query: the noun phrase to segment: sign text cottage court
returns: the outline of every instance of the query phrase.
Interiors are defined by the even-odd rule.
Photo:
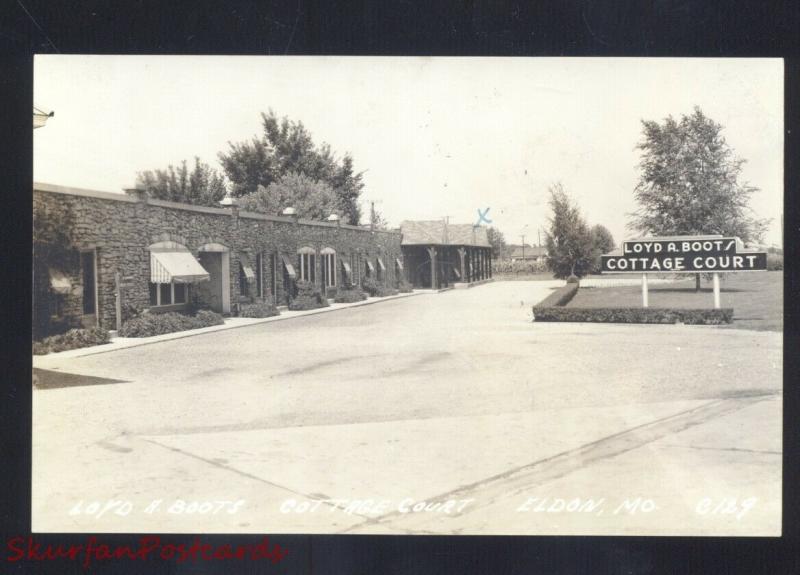
[[[687,237],[683,238],[634,240],[623,242],[622,254],[608,254],[601,257],[602,273],[651,273],[668,272],[701,273],[731,271],[761,271],[766,270],[767,253],[741,251],[741,242],[738,238],[728,237]]]
[[[742,241],[735,237],[709,236],[686,236],[679,237],[638,239],[623,242],[622,253],[614,253],[601,256],[601,273],[635,273],[642,274],[642,299],[643,307],[648,307],[648,296],[647,273],[711,273],[713,277],[714,307],[720,308],[719,272],[763,271],[767,269],[767,252],[744,251]]]

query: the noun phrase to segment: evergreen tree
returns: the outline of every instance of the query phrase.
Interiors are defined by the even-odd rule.
[[[549,205],[552,211],[549,230],[546,231],[546,245],[549,256],[547,262],[548,267],[553,273],[555,278],[564,279],[572,276],[583,277],[590,270],[592,259],[592,238],[589,228],[576,205],[574,205],[560,183],[550,187],[550,194]]]

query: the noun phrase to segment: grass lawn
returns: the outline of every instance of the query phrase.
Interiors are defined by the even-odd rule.
[[[783,272],[768,272],[734,273],[720,279],[721,307],[732,307],[734,311],[734,322],[724,327],[744,329],[782,331],[783,327]],[[694,292],[695,279],[688,279],[666,284],[649,285],[649,307],[668,308],[713,308],[713,293],[710,281],[703,281],[700,292]],[[621,286],[623,287],[581,288],[568,306],[584,308],[601,307],[641,307],[641,286]]]

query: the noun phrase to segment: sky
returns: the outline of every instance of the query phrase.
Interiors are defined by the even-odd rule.
[[[137,172],[161,168],[198,157],[219,169],[217,154],[229,145],[262,134],[260,114],[271,108],[279,115],[302,121],[317,143],[327,142],[338,155],[352,153],[357,171],[365,171],[364,211],[371,200],[393,227],[404,221],[448,218],[451,223],[478,223],[478,209],[512,243],[545,241],[548,188],[559,181],[579,206],[588,223],[606,225],[618,242],[636,235],[626,229],[628,214],[636,209],[633,191],[639,177],[637,144],[641,139],[641,122],[690,114],[695,106],[723,126],[727,143],[746,161],[741,178],[760,189],[750,203],[757,216],[774,219],[764,241],[780,246],[783,193],[783,63],[781,59],[304,57],[39,55],[34,61],[34,102],[56,114],[34,133],[34,181],[118,193],[134,183]]]

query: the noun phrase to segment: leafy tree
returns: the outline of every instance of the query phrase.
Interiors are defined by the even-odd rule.
[[[592,236],[589,229],[578,208],[571,200],[559,182],[549,188],[550,195],[549,204],[552,211],[549,228],[546,232],[546,245],[549,256],[547,262],[548,267],[556,278],[563,279],[572,276],[583,277],[589,271],[592,260]]]
[[[228,143],[229,147],[227,154],[223,153],[218,154],[219,160],[230,183],[230,191],[232,196],[239,197],[255,192],[260,186],[267,187],[278,178],[278,170],[271,152],[264,141],[254,137],[252,140],[238,143]]]
[[[745,242],[760,241],[770,221],[755,217],[748,205],[751,195],[759,189],[739,180],[744,160],[736,156],[722,135],[723,127],[704,115],[696,106],[690,116],[683,115],[679,121],[670,116],[661,124],[654,121],[642,121],[643,138],[636,147],[641,150],[640,179],[633,193],[640,207],[633,213],[627,228],[649,235],[692,235],[715,234],[740,237]],[[699,273],[696,286],[699,290]]]
[[[188,169],[186,160],[182,161],[178,169],[171,165],[165,170],[144,171],[137,174],[137,187],[143,188],[147,195],[152,198],[185,203],[218,207],[219,201],[225,196],[226,190],[224,179],[213,169],[195,156],[195,165],[191,172]]]
[[[492,255],[496,258],[501,258],[506,255],[508,248],[503,234],[500,230],[491,226],[487,228],[487,234],[488,240],[492,248]]]
[[[358,199],[363,189],[362,173],[355,173],[352,158],[348,153],[339,162],[328,144],[315,145],[311,135],[300,121],[291,121],[286,117],[280,118],[270,109],[268,114],[262,114],[263,137],[240,143],[229,143],[229,150],[219,154],[219,159],[231,184],[231,193],[235,196],[245,196],[257,192],[260,187],[268,189],[270,185],[291,174],[302,174],[312,181],[324,182],[336,193],[344,220],[355,225],[359,223],[361,214],[358,204]]]
[[[341,214],[342,210],[338,196],[332,188],[326,182],[314,180],[302,173],[291,172],[280,179],[271,183],[266,187],[260,185],[256,191],[241,197],[238,204],[242,210],[251,211],[274,215],[278,215],[287,207],[294,207],[299,217],[317,220],[325,220],[332,214]]]
[[[615,241],[610,231],[604,226],[597,224],[590,229],[592,249],[592,260],[591,273],[599,273],[601,269],[601,255],[611,252],[615,247]]]

